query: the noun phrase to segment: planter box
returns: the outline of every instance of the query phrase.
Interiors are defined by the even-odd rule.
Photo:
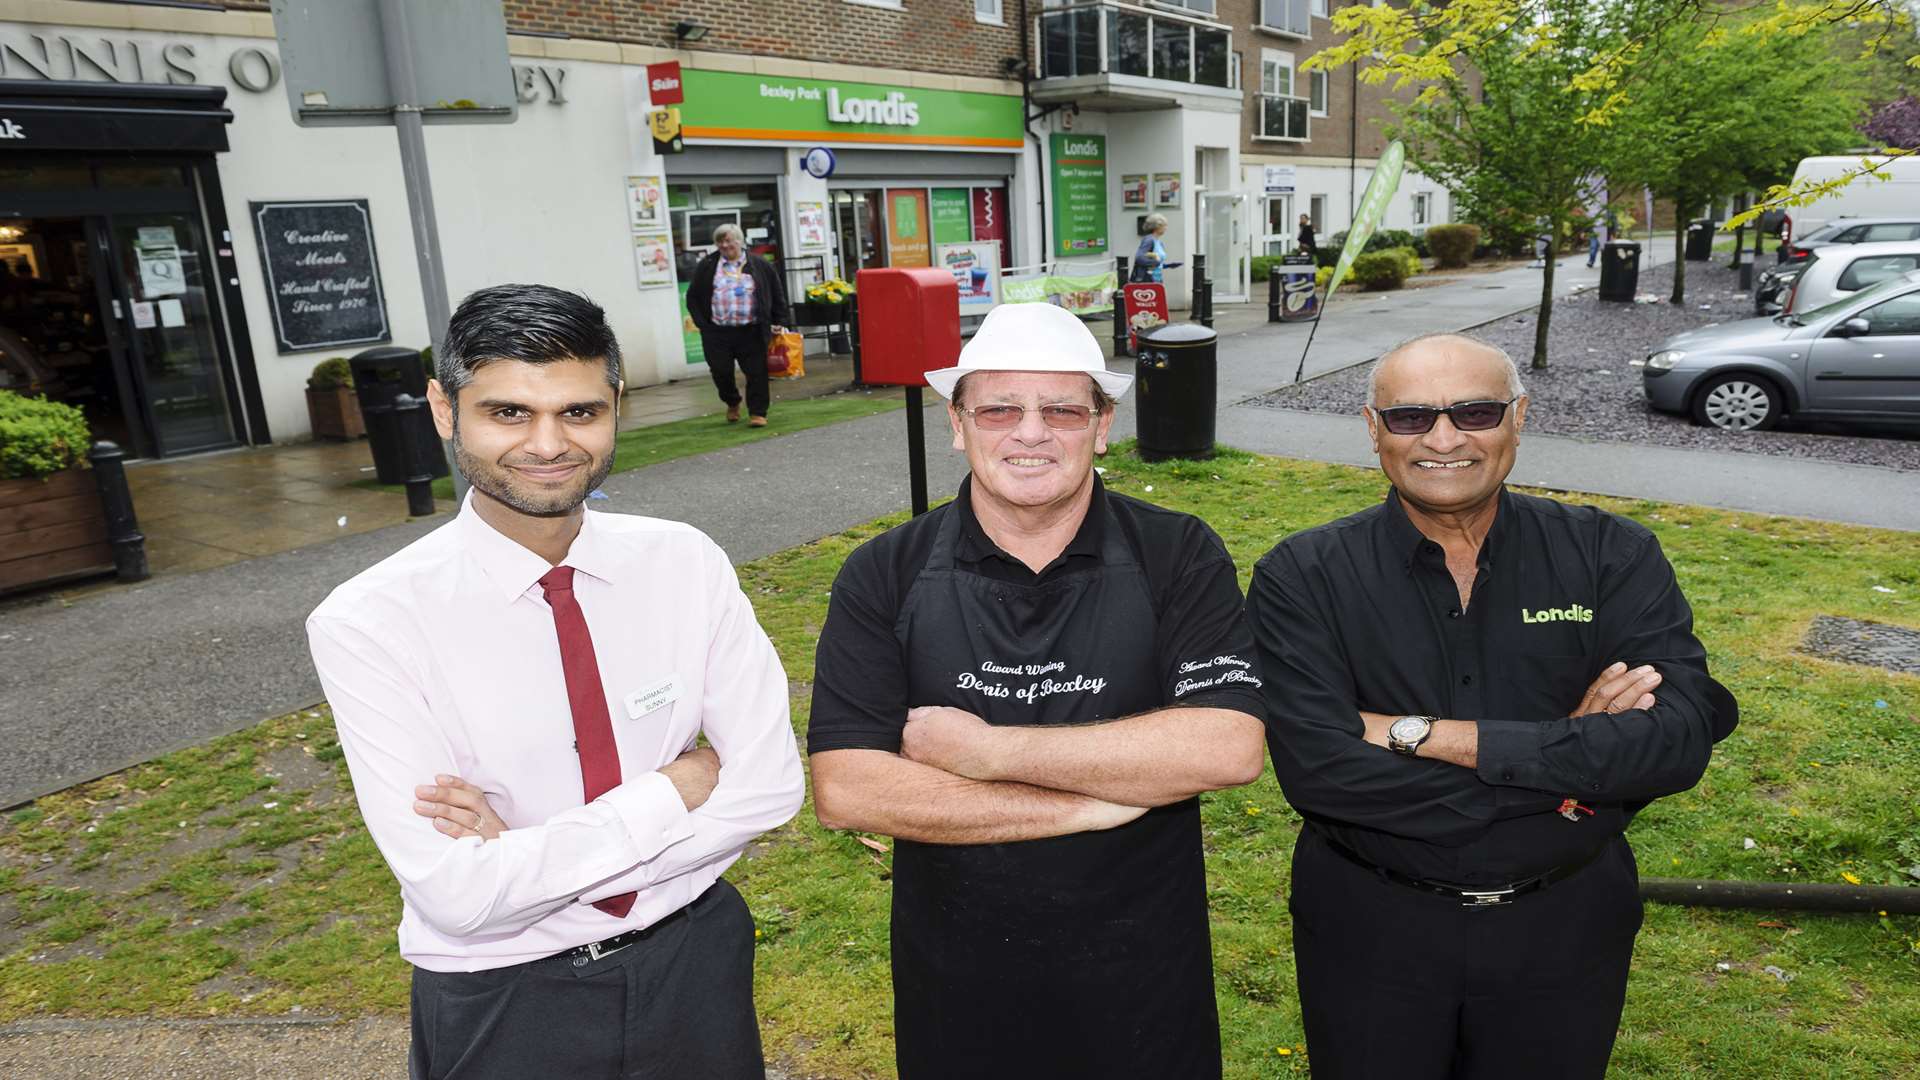
[[[317,438],[326,438],[347,441],[364,436],[366,431],[355,391],[352,387],[343,386],[324,389],[309,388],[305,391],[313,434]]]
[[[848,317],[848,307],[846,303],[832,304],[809,301],[800,301],[791,305],[794,324],[802,326],[822,326],[838,324],[846,321]]]
[[[43,479],[0,480],[0,593],[49,584],[67,579],[115,572],[100,495],[91,470],[72,468]]]

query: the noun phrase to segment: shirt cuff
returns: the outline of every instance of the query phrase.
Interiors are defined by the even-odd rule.
[[[1545,789],[1545,771],[1541,763],[1541,736],[1543,725],[1531,722],[1478,720],[1477,776],[1489,785]]]
[[[672,781],[657,770],[623,783],[606,792],[596,800],[612,807],[623,823],[637,851],[639,863],[652,860],[668,847],[693,835],[693,829],[689,813]]]

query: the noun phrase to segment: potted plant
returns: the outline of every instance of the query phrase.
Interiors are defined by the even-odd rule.
[[[306,396],[313,435],[317,438],[327,438],[345,441],[364,436],[365,428],[353,386],[351,367],[346,357],[330,357],[316,365],[307,382]]]
[[[802,303],[794,305],[794,320],[796,324],[818,326],[835,324],[845,321],[848,301],[854,294],[854,285],[839,279],[829,279],[806,286]]]
[[[78,576],[113,571],[114,565],[101,498],[87,465],[90,432],[81,410],[61,403],[0,390],[0,593]]]

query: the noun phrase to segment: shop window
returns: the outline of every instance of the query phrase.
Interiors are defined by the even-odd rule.
[[[18,192],[25,191],[76,190],[90,188],[92,184],[89,169],[83,164],[31,163],[33,164],[0,166],[0,191]]]
[[[714,250],[713,230],[724,224],[736,225],[744,232],[747,251],[777,261],[784,256],[777,185],[770,183],[724,184],[685,183],[669,185],[668,197],[673,245],[678,275],[683,281],[689,278],[700,258]]]
[[[173,165],[117,165],[97,167],[96,172],[98,186],[104,189],[181,189],[188,187],[184,168]]]

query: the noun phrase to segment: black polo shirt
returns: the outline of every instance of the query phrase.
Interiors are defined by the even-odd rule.
[[[1653,534],[1633,521],[1595,509],[1503,491],[1492,528],[1479,554],[1479,574],[1464,612],[1441,547],[1418,532],[1394,492],[1378,507],[1284,539],[1256,565],[1247,601],[1265,685],[1270,753],[1289,802],[1330,835],[1377,864],[1425,878],[1471,885],[1509,881],[1576,860],[1617,834],[1648,800],[1690,788],[1703,774],[1713,743],[1734,729],[1738,709],[1730,693],[1709,675],[1704,648],[1693,633],[1691,611]],[[1361,710],[1471,720],[1479,723],[1478,770],[1393,753],[1362,741]],[[1567,719],[1598,672],[1617,659],[1633,666],[1651,663],[1663,676],[1653,709]],[[1596,811],[1569,822],[1556,811],[1567,796]]]
[[[1099,574],[1106,529],[1118,529],[1148,577],[1157,616],[1155,655],[1163,671],[1164,705],[1229,708],[1260,716],[1262,704],[1256,681],[1230,682],[1204,689],[1183,689],[1180,683],[1193,681],[1183,664],[1209,662],[1220,656],[1252,658],[1252,642],[1243,615],[1236,569],[1220,538],[1200,518],[1106,491],[1096,475],[1089,512],[1063,553],[1037,573],[992,542],[972,511],[970,475],[952,502],[870,540],[849,556],[835,581],[828,616],[817,645],[814,690],[807,742],[809,753],[852,748],[898,752],[907,709],[921,703],[909,701],[901,648],[893,630],[902,604],[932,550],[944,514],[960,515],[955,564],[992,580],[1038,585],[1069,574]],[[1007,655],[1019,651],[1019,643],[1004,643]]]

